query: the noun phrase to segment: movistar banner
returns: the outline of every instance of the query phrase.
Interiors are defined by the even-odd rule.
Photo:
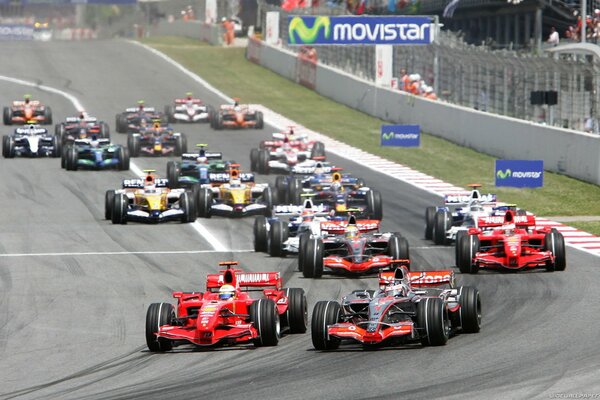
[[[332,45],[365,44],[369,45],[384,44],[400,45],[405,44],[430,44],[433,39],[433,31],[430,17],[400,16],[288,16],[288,44],[295,45]]]
[[[420,125],[381,125],[381,138],[380,145],[383,146],[416,147],[420,146]]]
[[[495,172],[496,176],[495,183],[497,187],[503,186],[510,187],[529,188],[542,187],[544,174],[543,160],[496,160],[495,167]]]
[[[0,40],[29,40],[33,39],[33,26],[24,24],[0,24]]]

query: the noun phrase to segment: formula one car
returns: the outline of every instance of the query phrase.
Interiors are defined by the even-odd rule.
[[[475,227],[479,217],[501,214],[505,211],[505,207],[496,207],[496,194],[481,194],[478,189],[481,185],[476,184],[468,185],[472,189],[469,195],[458,194],[450,195],[445,195],[445,205],[442,207],[427,207],[425,215],[425,239],[433,240],[436,245],[448,244],[452,241],[456,241],[458,232],[462,233],[471,227]]]
[[[324,144],[319,141],[309,140],[306,133],[297,134],[294,130],[294,126],[290,126],[287,132],[277,132],[272,134],[272,140],[262,140],[259,145],[260,150],[265,149],[271,151],[284,146],[284,144],[289,144],[289,146],[301,152],[307,152],[311,154],[311,158],[320,157],[325,158],[325,153]]]
[[[48,130],[38,125],[31,125],[24,127],[16,128],[13,135],[3,135],[2,147],[3,157],[8,158],[14,158],[15,156],[32,157],[42,157],[46,156],[53,157],[59,157],[61,154],[61,144],[59,137],[48,134]]]
[[[73,143],[77,139],[82,139],[89,138],[95,134],[96,137],[110,139],[110,130],[108,124],[102,121],[98,121],[97,118],[88,116],[82,113],[79,117],[67,117],[65,121],[55,125],[55,135],[61,138],[63,146],[69,143]]]
[[[467,234],[460,236],[456,243],[456,251],[457,265],[462,273],[477,273],[480,268],[503,269],[512,271],[535,268],[545,268],[548,272],[559,271],[564,271],[566,267],[566,255],[563,235],[554,228],[545,227],[541,228],[536,228],[535,215],[516,215],[514,211],[508,209],[504,216],[497,216],[479,217],[477,228],[469,228]]]
[[[204,104],[202,100],[192,97],[192,93],[188,92],[185,98],[174,100],[174,105],[167,105],[164,112],[167,118],[170,123],[181,122],[210,122],[215,116],[215,111],[210,105]]]
[[[246,104],[238,104],[237,101],[232,105],[221,105],[216,114],[215,118],[211,120],[211,128],[218,130],[226,128],[231,129],[248,128],[261,129],[264,127],[263,116],[262,112],[252,109],[250,105]]]
[[[120,170],[128,170],[130,162],[129,153],[126,147],[110,143],[110,139],[100,138],[93,137],[85,139],[77,139],[72,143],[63,148],[61,160],[61,167],[67,170],[90,169],[99,170],[113,168]]]
[[[372,273],[392,266],[395,259],[409,259],[409,250],[408,241],[397,233],[379,233],[380,220],[357,220],[352,214],[347,221],[333,221],[321,222],[320,231],[327,234],[322,237],[311,237],[306,240],[306,244],[302,249],[302,265],[299,261],[299,267],[305,278],[321,278],[324,268],[333,272],[356,273]]]
[[[231,164],[228,176],[229,178],[228,183],[206,187],[193,186],[196,193],[196,203],[198,207],[198,216],[202,218],[209,218],[213,215],[232,217],[241,217],[255,215],[261,215],[270,216],[272,211],[272,206],[274,202],[272,193],[268,184],[258,184],[254,183],[254,175],[250,173],[248,174],[242,174],[239,169],[239,164]]]
[[[180,156],[187,151],[187,140],[185,134],[178,132],[174,132],[171,127],[161,125],[160,121],[156,120],[151,127],[141,127],[137,133],[129,133],[127,144],[131,157],[139,157],[140,155],[151,156],[169,156],[171,155]]]
[[[321,223],[332,220],[330,213],[326,212],[323,206],[315,206],[311,199],[307,199],[302,206],[294,205],[278,205],[273,207],[273,218],[268,218],[264,216],[259,216],[255,218],[253,231],[254,235],[254,248],[256,252],[267,252],[274,257],[284,257],[289,253],[299,253],[306,240],[311,237],[321,237]],[[286,216],[290,217],[288,221],[281,220]]]
[[[420,342],[424,346],[444,346],[451,335],[456,332],[471,333],[480,332],[481,316],[481,304],[479,292],[476,288],[467,286],[454,286],[454,273],[449,270],[418,272],[411,272],[402,264],[393,271],[382,271],[379,277],[380,287],[379,291],[365,290],[356,290],[342,298],[341,304],[336,301],[318,301],[313,310],[311,329],[312,343],[316,350],[336,350],[344,340],[362,344],[367,349]]]
[[[239,264],[233,261],[218,263],[227,268],[216,274],[208,274],[207,279],[206,292],[173,292],[173,297],[177,299],[177,307],[167,303],[154,303],[149,306],[146,316],[146,342],[149,350],[153,352],[165,352],[178,345],[212,346],[220,346],[250,343],[256,346],[277,346],[282,333],[305,333],[307,328],[307,301],[303,288],[282,288],[282,280],[278,272],[245,272],[232,268]],[[260,291],[262,296],[258,299],[250,297],[249,291]]]
[[[183,223],[193,222],[196,218],[196,211],[193,193],[189,192],[184,189],[169,189],[167,179],[154,177],[154,170],[146,170],[147,175],[142,179],[124,179],[121,190],[108,190],[105,195],[105,218],[111,220],[113,224],[125,224],[129,221],[156,223],[170,221],[179,221]]]
[[[163,114],[159,112],[158,113],[154,107],[145,107],[144,101],[138,102],[138,107],[128,108],[122,113],[116,114],[116,131],[119,133],[139,133],[140,130],[146,126],[150,126],[153,120],[159,120],[163,123],[168,123],[167,117]]]
[[[167,177],[171,187],[191,187],[196,184],[200,185],[217,186],[230,181],[229,172],[230,165],[235,162],[222,160],[222,153],[218,152],[210,152],[206,151],[207,144],[196,144],[199,148],[199,152],[182,154],[182,161],[169,161],[167,164]],[[253,181],[245,174],[241,174],[241,182],[247,182]]]
[[[35,100],[31,100],[30,96],[26,95],[23,101],[13,101],[12,105],[3,109],[3,121],[5,125],[11,125],[15,124],[19,125],[36,124],[48,125],[52,123],[52,111],[50,107],[44,105],[39,101]]]

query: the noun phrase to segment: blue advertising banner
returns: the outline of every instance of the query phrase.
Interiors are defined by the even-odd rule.
[[[34,30],[32,25],[20,24],[0,24],[0,40],[33,40],[33,32]]]
[[[495,165],[495,183],[497,187],[503,186],[507,187],[530,188],[543,187],[544,170],[543,165],[543,160],[496,160]]]
[[[381,138],[380,145],[383,146],[416,147],[420,146],[420,125],[381,125]]]
[[[402,16],[288,16],[288,45],[350,45],[361,44],[365,45],[388,44],[394,45],[411,44],[430,44],[433,39],[432,23],[430,17]]]

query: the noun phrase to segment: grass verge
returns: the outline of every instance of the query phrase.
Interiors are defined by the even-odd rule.
[[[544,188],[526,189],[496,188],[494,184],[494,158],[454,144],[428,134],[423,134],[421,147],[417,149],[379,147],[379,128],[384,121],[337,103],[246,60],[243,48],[230,48],[214,47],[199,41],[176,37],[147,38],[143,42],[163,52],[181,63],[230,96],[240,98],[242,102],[259,103],[309,128],[370,152],[418,170],[459,186],[475,182],[483,184],[483,191],[495,192],[502,201],[514,203],[539,215],[550,216],[600,215],[600,186],[594,185],[558,174],[545,172]],[[588,229],[600,234],[600,222],[585,222]]]

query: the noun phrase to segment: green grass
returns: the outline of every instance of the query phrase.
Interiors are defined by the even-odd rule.
[[[600,236],[600,222],[596,221],[578,221],[576,222],[569,222],[565,223],[565,224],[579,229],[583,231],[591,233],[595,235]]]
[[[243,48],[229,48],[215,47],[190,39],[165,37],[145,39],[144,42],[165,53],[196,73],[231,97],[239,97],[242,102],[259,103],[311,129],[373,153],[462,187],[470,183],[482,183],[484,191],[495,192],[502,201],[516,204],[537,214],[547,216],[600,215],[600,186],[587,183],[558,174],[545,172],[544,188],[526,189],[496,188],[494,184],[494,158],[454,144],[427,134],[423,135],[420,149],[379,147],[380,126],[384,121],[331,101],[315,92],[296,84],[246,60]],[[590,223],[590,229],[600,229],[600,224]]]

